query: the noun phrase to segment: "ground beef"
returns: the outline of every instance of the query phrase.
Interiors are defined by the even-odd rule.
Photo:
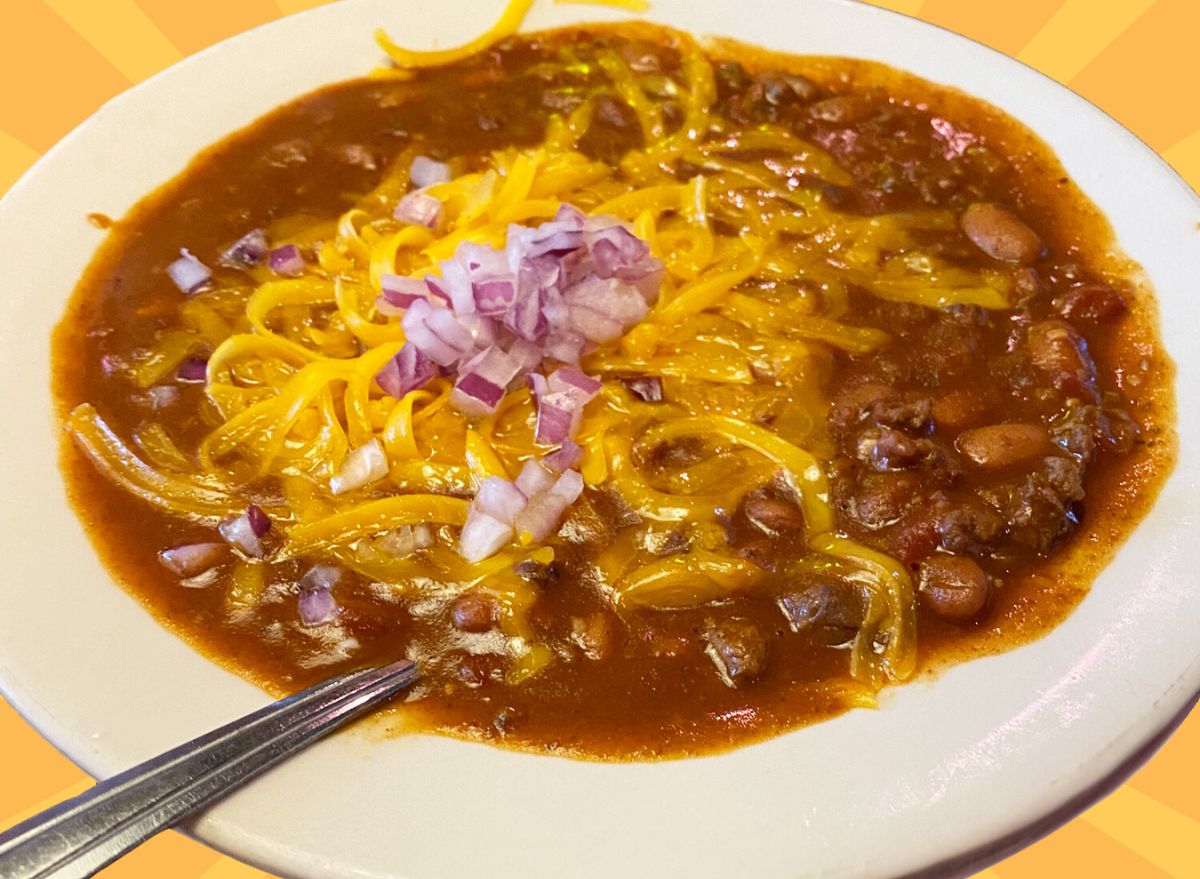
[[[1008,487],[1004,494],[1004,509],[1008,523],[1009,536],[1016,543],[1039,552],[1046,552],[1074,529],[1078,522],[1077,504],[1084,499],[1083,479],[1085,466],[1073,458],[1053,456],[1044,459],[1041,466],[1022,481]]]
[[[862,624],[864,615],[863,601],[857,587],[844,581],[813,574],[798,578],[795,589],[780,596],[777,603],[793,633],[810,632],[819,642],[831,645],[846,643],[854,638]]]
[[[706,653],[711,658],[723,680],[731,686],[742,686],[758,678],[766,669],[769,653],[768,642],[756,625],[748,620],[736,617],[708,623],[703,634],[703,639],[707,644]]]

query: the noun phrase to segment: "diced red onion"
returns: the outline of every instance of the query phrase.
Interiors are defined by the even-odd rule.
[[[422,190],[416,190],[405,195],[399,202],[394,211],[394,218],[402,222],[431,229],[435,229],[441,218],[443,204],[439,199]]]
[[[306,263],[302,252],[296,244],[288,244],[271,251],[269,255],[269,266],[274,273],[286,277],[298,277],[304,273]]]
[[[508,385],[517,374],[519,366],[509,355],[497,347],[491,346],[460,367],[460,375],[450,399],[451,404],[466,415],[475,417],[491,414],[505,395]]]
[[[664,398],[661,378],[657,376],[643,376],[623,379],[624,386],[632,393],[645,402],[661,402]]]
[[[483,280],[472,281],[472,287],[476,308],[480,314],[491,316],[502,316],[507,314],[515,301],[517,287],[516,278],[509,274]]]
[[[383,314],[391,316],[401,316],[417,300],[429,301],[430,288],[425,281],[393,274],[382,274],[381,279],[381,294],[376,301],[376,308]]]
[[[453,311],[461,315],[472,313],[476,310],[472,279],[470,270],[457,258],[442,261],[440,265],[442,282],[441,287],[449,297]]]
[[[528,341],[535,341],[545,334],[550,325],[545,312],[545,295],[539,288],[518,293],[511,307],[504,317],[504,325],[519,337]]]
[[[377,546],[388,554],[398,558],[405,557],[417,550],[429,547],[433,544],[433,534],[428,525],[422,524],[415,526],[405,526],[389,531],[378,541]]]
[[[601,382],[571,367],[561,367],[547,377],[548,388],[552,393],[563,392],[569,392],[586,402],[594,398],[603,386]]]
[[[572,251],[581,247],[584,243],[584,233],[580,230],[564,228],[550,228],[559,224],[553,223],[543,225],[529,243],[525,256],[531,258],[547,255],[561,257]]]
[[[563,367],[556,371],[547,379],[535,374],[528,377],[537,401],[537,421],[534,441],[544,445],[560,445],[572,437],[578,428],[584,407],[603,386],[600,382],[571,367]]]
[[[565,502],[568,506],[576,501],[583,492],[585,485],[581,474],[573,470],[567,470],[560,475],[551,491],[551,493]]]
[[[567,392],[544,394],[538,398],[535,442],[542,445],[559,445],[571,437],[578,425],[582,407],[577,398]]]
[[[228,550],[224,544],[212,542],[203,542],[182,545],[163,550],[158,553],[159,561],[172,572],[182,577],[189,578],[201,574],[218,564],[226,555]]]
[[[411,343],[406,343],[397,355],[388,362],[375,378],[380,387],[388,394],[398,399],[410,392],[427,384],[437,373],[436,365],[422,354],[418,348]]]
[[[542,349],[535,344],[524,339],[518,338],[507,348],[507,354],[518,364],[518,374],[525,374],[536,368],[541,364],[543,357]]]
[[[595,342],[605,342],[622,334],[626,328],[642,320],[648,312],[650,306],[640,292],[616,278],[603,279],[591,275],[564,291],[564,299],[571,310],[571,323],[574,328]]]
[[[170,264],[167,268],[168,275],[180,290],[187,295],[192,295],[206,286],[212,278],[212,271],[185,248],[180,250],[181,256]]]
[[[261,538],[267,534],[271,529],[272,525],[272,521],[269,515],[256,504],[250,504],[247,508],[246,512],[247,518],[255,535]]]
[[[118,356],[113,354],[106,354],[101,356],[100,361],[100,365],[101,369],[106,376],[110,376],[118,372],[124,368],[123,360]]]
[[[403,318],[402,323],[407,341],[418,349],[429,359],[441,366],[451,366],[458,362],[462,354],[460,350],[444,340],[428,326],[428,321],[435,310],[446,311],[446,309],[436,308],[423,300],[416,300],[408,308]]]
[[[434,160],[422,155],[413,158],[410,168],[410,178],[414,186],[418,188],[424,188],[435,184],[448,182],[451,178],[450,168],[446,163]]]
[[[297,601],[298,613],[302,624],[307,627],[313,627],[325,624],[335,620],[340,609],[336,600],[328,589],[310,589],[300,592]]]
[[[150,387],[147,391],[153,409],[157,411],[174,403],[179,399],[179,389],[173,386],[161,385]]]
[[[302,591],[313,590],[321,590],[330,591],[340,580],[343,572],[336,566],[324,564],[318,564],[309,569],[301,578],[298,584]]]
[[[569,228],[584,229],[588,218],[585,214],[573,205],[566,203],[561,203],[553,218],[553,222],[566,224]]]
[[[549,489],[555,483],[555,475],[548,470],[536,460],[530,459],[524,463],[522,470],[516,480],[515,485],[527,498],[531,498]]]
[[[188,358],[181,364],[176,373],[178,380],[186,382],[202,382],[206,381],[207,375],[207,366],[208,362],[206,358]]]
[[[264,550],[260,537],[256,532],[247,513],[244,512],[240,515],[228,518],[219,524],[218,530],[222,537],[231,545],[241,550],[245,555],[255,558],[263,558]]]
[[[633,282],[633,286],[651,307],[656,303],[660,294],[665,273],[665,268],[659,263],[656,268],[649,271],[641,278]]]
[[[490,381],[475,373],[467,373],[459,379],[452,392],[450,401],[453,406],[465,415],[476,417],[485,416],[495,411],[505,394],[505,388]]]
[[[594,274],[601,279],[618,278],[638,279],[646,275],[646,263],[650,253],[648,244],[620,224],[614,224],[599,231],[589,233],[587,242],[589,254],[592,258]]]
[[[584,487],[581,475],[574,470],[566,470],[558,479],[550,489],[532,498],[516,519],[515,528],[518,535],[528,534],[536,540],[543,540],[555,531],[567,509],[578,497]]]
[[[474,350],[475,339],[473,334],[453,311],[443,308],[432,308],[425,319],[426,326],[444,342],[457,349],[461,358],[470,355]]]
[[[498,334],[493,320],[478,313],[457,316],[458,322],[471,334],[473,349],[478,351],[494,345],[498,340]]]
[[[386,456],[378,440],[371,441],[355,449],[347,455],[337,475],[330,479],[330,490],[336,496],[378,481],[387,476],[388,468]]]
[[[578,362],[587,346],[587,339],[582,335],[571,330],[553,334],[545,341],[544,348],[547,357],[566,363]]]
[[[526,382],[535,399],[550,393],[549,383],[547,379],[543,374],[537,373],[532,373],[526,376]]]
[[[567,204],[551,220],[536,227],[510,226],[504,251],[473,242],[461,242],[452,257],[440,262],[440,276],[427,276],[424,281],[392,275],[383,275],[377,309],[385,315],[400,316],[408,344],[435,365],[459,373],[452,401],[460,410],[475,417],[493,412],[515,376],[527,374],[547,359],[573,364],[599,343],[613,340],[646,315],[656,290],[648,289],[647,278],[661,279],[662,263],[650,256],[648,247],[614,217],[588,217]],[[560,446],[578,427],[582,407],[600,385],[575,369],[578,380],[550,387],[539,417],[539,443]],[[380,384],[409,389],[431,372],[432,366],[415,373],[396,361],[381,373]]]
[[[478,562],[492,555],[513,540],[513,526],[475,509],[471,509],[460,536],[459,553],[470,563]]]
[[[219,261],[226,266],[237,269],[251,268],[260,265],[269,251],[269,246],[265,231],[261,229],[256,229],[249,232],[227,249],[221,256]]]
[[[622,324],[607,314],[587,306],[577,305],[570,310],[570,327],[588,339],[601,344],[619,338],[622,333]]]
[[[433,302],[449,307],[452,303],[447,285],[444,280],[433,275],[426,275],[425,282],[429,292],[434,298]]]
[[[542,458],[540,463],[555,473],[561,473],[569,469],[578,467],[583,457],[583,448],[569,438],[558,449]]]
[[[526,503],[526,497],[513,483],[500,477],[489,477],[481,483],[473,502],[474,508],[510,526]]]

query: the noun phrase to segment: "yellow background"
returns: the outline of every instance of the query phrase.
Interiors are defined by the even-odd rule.
[[[224,38],[283,15],[318,5],[325,0],[3,0],[5,25],[0,31],[0,194],[38,157],[112,95],[182,58]],[[1043,71],[1107,110],[1168,159],[1194,187],[1200,187],[1200,103],[1195,55],[1200,27],[1200,0],[874,0],[881,5],[934,22],[988,44]],[[979,875],[990,879],[1045,879],[1063,877],[1121,877],[1125,879],[1200,879],[1200,715],[1191,716],[1155,758],[1118,791],[1047,838]],[[0,829],[88,786],[86,777],[0,700]],[[258,879],[267,876],[175,833],[158,837],[102,874],[109,879]]]

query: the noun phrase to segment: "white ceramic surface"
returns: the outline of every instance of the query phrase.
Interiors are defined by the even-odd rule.
[[[1200,322],[1200,202],[1171,171],[1128,132],[1076,96],[1016,62],[934,27],[844,0],[653,0],[652,20],[799,53],[841,54],[882,60],[993,101],[1039,131],[1057,151],[1072,175],[1112,218],[1123,248],[1146,268],[1161,298],[1166,343],[1179,364],[1181,458],[1159,502],[1077,611],[1048,637],[1016,651],[957,667],[935,682],[899,688],[877,712],[861,711],[723,756],[657,764],[600,765],[520,754],[433,737],[403,737],[380,741],[347,734],[322,744],[235,795],[197,822],[193,831],[203,840],[273,871],[302,877],[631,876],[885,877],[924,870],[951,874],[980,865],[1038,821],[1063,819],[1189,705],[1200,684],[1200,573],[1187,546],[1196,544],[1200,464],[1200,349],[1190,337]],[[110,583],[65,501],[55,462],[56,431],[48,395],[48,333],[101,235],[83,220],[89,210],[120,215],[139,197],[177,173],[194,153],[274,106],[322,84],[364,73],[380,59],[370,34],[381,23],[407,45],[448,45],[466,38],[500,7],[500,0],[345,0],[253,31],[203,52],[112,101],[44,157],[0,203],[0,290],[6,314],[22,316],[0,328],[0,399],[7,414],[0,468],[5,503],[0,504],[0,680],[6,696],[54,743],[94,775],[107,775],[264,703],[262,693],[203,659],[157,626],[135,602]],[[607,9],[539,3],[526,28],[619,17]]]

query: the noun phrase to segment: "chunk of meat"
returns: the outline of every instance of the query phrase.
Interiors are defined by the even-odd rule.
[[[1053,301],[1054,307],[1064,318],[1096,324],[1108,323],[1121,315],[1127,310],[1127,303],[1121,294],[1108,285],[1099,283],[1086,283],[1076,285]]]
[[[824,99],[809,106],[809,113],[814,119],[837,125],[851,125],[867,118],[873,112],[873,105],[867,96],[859,94],[844,94]]]
[[[647,451],[643,451],[640,446],[634,446],[634,455],[643,459],[636,462],[641,466],[648,465],[664,469],[678,469],[697,463],[705,458],[705,446],[703,440],[693,436],[686,436],[678,439],[659,443]]]
[[[690,549],[691,542],[686,532],[681,529],[677,528],[666,531],[647,531],[644,540],[644,545],[647,550],[657,557],[665,557],[686,552]]]
[[[941,474],[952,474],[958,472],[958,464],[947,450],[937,442],[924,438],[914,438],[896,429],[885,427],[870,427],[863,431],[856,440],[854,452],[857,459],[879,471],[889,471],[916,468],[923,468]]]
[[[983,469],[1000,469],[1024,463],[1046,454],[1049,450],[1049,435],[1041,425],[1025,423],[1003,423],[967,430],[960,434],[956,442],[957,450],[970,462]]]
[[[694,649],[694,642],[680,633],[671,631],[661,625],[649,625],[637,630],[637,637],[645,646],[648,653],[655,658],[675,658],[686,655]]]
[[[1043,459],[1042,467],[1028,475],[1022,482],[1007,488],[1006,509],[1010,536],[1018,543],[1040,552],[1046,552],[1074,529],[1078,522],[1078,511],[1076,506],[1085,496],[1083,485],[1084,464],[1072,458],[1054,456]]]
[[[920,492],[920,481],[914,474],[903,472],[865,473],[856,487],[852,488],[847,496],[842,499],[841,508],[847,516],[867,528],[874,530],[893,524],[901,519],[918,499]]]
[[[952,621],[963,622],[975,619],[986,605],[990,592],[990,579],[980,566],[970,558],[951,555],[935,555],[921,562],[919,577],[919,594],[924,604],[937,615]]]
[[[832,401],[829,419],[832,429],[843,434],[860,425],[870,423],[917,432],[924,432],[930,425],[931,401],[924,397],[909,399],[895,389],[885,384],[871,382],[843,389]]]
[[[617,640],[617,630],[611,616],[603,611],[596,611],[583,617],[573,617],[571,639],[580,649],[588,659],[599,661],[611,655]]]
[[[746,518],[761,531],[769,536],[774,537],[788,533],[801,531],[804,526],[804,518],[799,508],[791,501],[761,493],[755,493],[745,499],[743,508]]]
[[[513,566],[513,571],[524,580],[541,588],[547,588],[558,576],[559,568],[554,562],[546,563],[537,561],[533,559],[525,559]]]
[[[504,680],[504,658],[498,654],[492,653],[471,654],[467,652],[459,658],[457,664],[457,673],[458,679],[468,686],[474,688],[480,687],[491,681],[498,682]]]
[[[495,627],[499,620],[500,614],[499,604],[495,597],[478,591],[469,591],[459,596],[452,605],[451,612],[453,625],[461,631],[476,633],[488,631]]]
[[[777,604],[793,632],[810,631],[820,642],[831,646],[846,643],[854,638],[862,624],[864,615],[863,601],[858,589],[849,583],[831,578],[809,578],[807,582],[796,584],[800,587],[783,595],[778,599]]]
[[[1082,404],[1072,407],[1052,425],[1049,434],[1053,442],[1078,460],[1086,464],[1093,460],[1098,449],[1106,449],[1119,454],[1127,453],[1134,447],[1140,434],[1140,429],[1137,423],[1126,410],[1117,406],[1100,407],[1092,404]]]
[[[984,334],[978,325],[956,319],[953,315],[944,314],[922,331],[914,351],[913,366],[916,378],[929,386],[937,386],[957,378],[969,378],[978,359]]]
[[[1047,320],[1030,325],[1025,348],[1033,366],[1059,390],[1068,395],[1096,402],[1098,398],[1096,387],[1096,369],[1087,348],[1087,342],[1074,327],[1062,320]]]
[[[718,622],[710,622],[704,630],[703,638],[707,646],[705,652],[712,660],[723,681],[730,686],[739,686],[754,681],[766,670],[769,654],[769,645],[763,634],[753,622],[742,618],[732,617]]]
[[[754,87],[761,92],[763,100],[775,107],[794,103],[806,103],[816,98],[821,92],[817,84],[803,76],[788,73],[772,72],[763,75]]]
[[[1000,261],[1029,266],[1041,256],[1043,246],[1040,236],[1013,213],[995,204],[984,202],[970,204],[960,217],[960,226],[972,243],[987,255]]]
[[[1004,523],[1001,517],[976,498],[968,496],[957,501],[945,500],[937,505],[934,526],[939,538],[939,545],[948,552],[959,553],[981,554],[1003,534]]]
[[[939,492],[914,507],[892,530],[883,533],[891,553],[908,564],[914,564],[940,548],[949,552],[983,554],[1005,536],[1004,518],[973,494],[959,493],[951,496],[944,492]]]

